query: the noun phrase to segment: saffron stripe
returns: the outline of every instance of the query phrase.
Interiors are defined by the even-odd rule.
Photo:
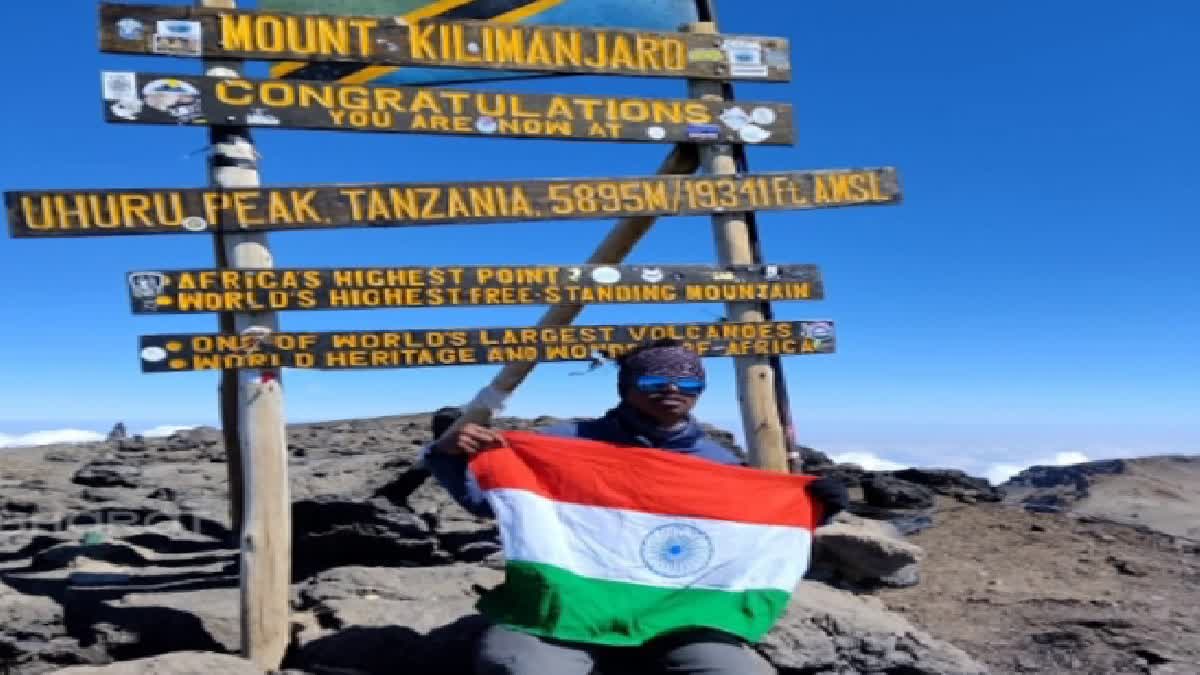
[[[589,579],[552,566],[511,560],[507,565],[505,582],[481,598],[477,607],[491,620],[524,632],[557,639],[615,646],[634,646],[675,631],[692,628],[715,628],[752,642],[760,640],[786,610],[790,594],[776,590],[733,592],[704,589],[668,589],[611,581]]]
[[[814,529],[819,515],[804,487],[815,478],[724,465],[667,451],[621,446],[578,439],[551,437],[525,432],[506,432],[508,446],[477,454],[469,465],[483,490],[506,488],[524,490],[557,501],[658,514]]]

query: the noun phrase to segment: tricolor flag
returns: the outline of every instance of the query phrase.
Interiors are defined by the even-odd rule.
[[[808,568],[812,533],[820,514],[804,488],[813,478],[721,465],[671,452],[511,431],[505,434],[508,446],[477,454],[469,465],[496,515],[506,558],[506,581],[482,599],[478,608],[491,620],[518,630],[555,639],[628,647],[680,629],[704,627],[722,630],[754,642],[761,638],[785,611],[791,593]]]

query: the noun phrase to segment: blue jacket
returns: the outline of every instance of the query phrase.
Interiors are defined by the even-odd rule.
[[[607,412],[603,417],[559,424],[538,430],[539,433],[562,437],[578,438],[620,444],[664,449],[728,465],[744,465],[742,458],[706,437],[699,424],[690,417],[685,427],[672,431],[665,431],[655,427],[630,408],[622,405]],[[477,516],[492,517],[493,513],[477,483],[468,470],[465,458],[428,450],[424,455],[425,465],[434,477],[460,505]]]

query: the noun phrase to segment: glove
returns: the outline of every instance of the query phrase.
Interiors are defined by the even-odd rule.
[[[849,494],[847,488],[838,480],[827,477],[821,477],[807,485],[807,490],[810,497],[820,505],[821,522],[817,526],[827,525],[836,514],[846,509],[849,503]]]

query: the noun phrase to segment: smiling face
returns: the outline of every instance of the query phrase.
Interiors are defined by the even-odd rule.
[[[635,409],[664,428],[675,427],[687,419],[698,401],[698,396],[691,396],[680,393],[676,387],[672,386],[663,391],[649,393],[641,391],[635,386],[630,386],[625,391],[623,395],[624,400]]]
[[[674,427],[687,420],[698,399],[699,391],[684,393],[672,381],[663,386],[644,389],[638,387],[638,380],[646,375],[663,383],[661,379],[684,378],[697,379],[703,382],[705,375],[701,360],[692,352],[677,343],[667,343],[649,346],[630,354],[622,360],[619,378],[619,390],[623,401],[646,417],[665,428]]]

